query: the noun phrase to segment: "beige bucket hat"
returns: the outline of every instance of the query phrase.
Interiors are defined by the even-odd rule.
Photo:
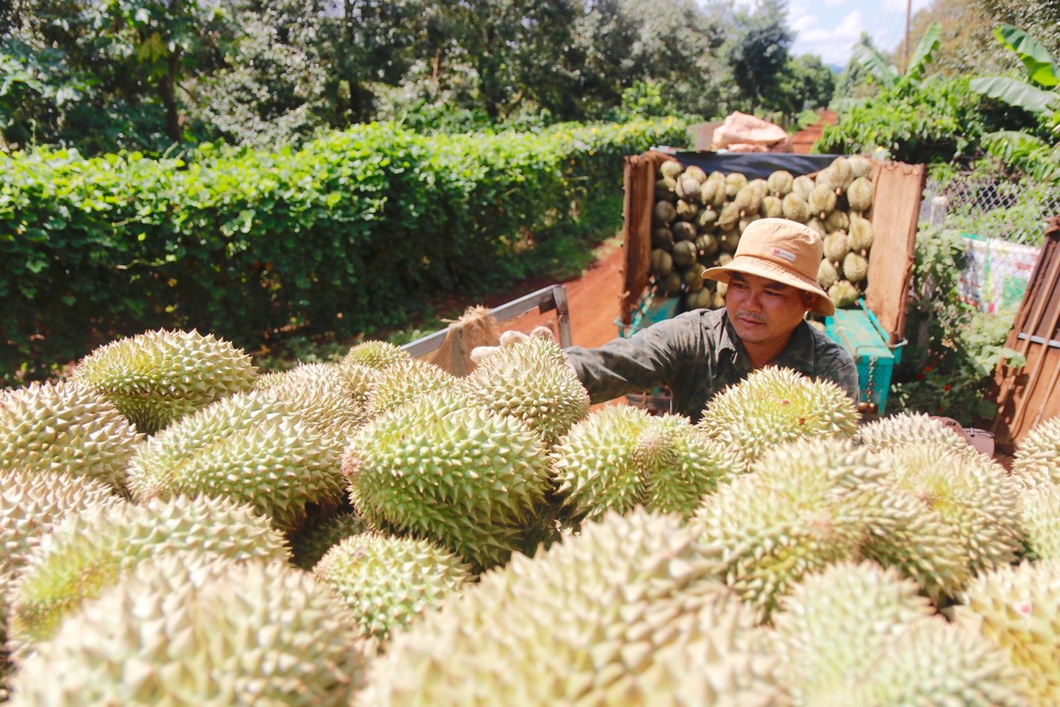
[[[761,276],[817,295],[812,312],[831,317],[836,307],[817,281],[817,275],[823,255],[823,240],[817,232],[798,222],[777,218],[762,218],[751,223],[743,232],[731,262],[727,265],[706,269],[702,277],[728,283],[732,272]]]

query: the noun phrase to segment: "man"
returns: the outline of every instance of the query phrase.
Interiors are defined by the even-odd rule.
[[[835,312],[834,305],[815,279],[822,256],[822,240],[817,232],[792,220],[768,218],[755,221],[745,229],[731,263],[706,270],[702,276],[728,283],[724,310],[695,310],[658,323],[627,339],[616,339],[598,348],[572,347],[564,350],[570,363],[589,392],[593,404],[657,386],[668,386],[672,394],[671,411],[698,421],[712,396],[727,386],[739,382],[755,369],[770,365],[793,369],[816,379],[832,380],[856,401],[858,393],[857,369],[849,353],[803,319],[809,311],[828,316]]]

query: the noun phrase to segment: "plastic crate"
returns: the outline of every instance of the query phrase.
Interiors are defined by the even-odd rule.
[[[853,357],[857,367],[859,382],[859,402],[869,404],[880,417],[884,414],[894,368],[900,362],[901,346],[893,347],[888,344],[888,338],[877,318],[866,306],[863,299],[859,299],[857,309],[839,309],[833,316],[825,318],[825,331],[829,338],[843,346]]]
[[[621,338],[629,338],[639,331],[664,320],[676,316],[680,303],[680,296],[666,297],[658,296],[654,290],[649,290],[638,302],[637,306],[632,315],[630,324],[625,326],[619,318],[615,321]]]

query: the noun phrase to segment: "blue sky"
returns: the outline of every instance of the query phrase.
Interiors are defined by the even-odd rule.
[[[844,67],[849,59],[852,46],[864,30],[870,34],[877,48],[888,51],[898,46],[904,35],[906,9],[906,0],[789,0],[789,25],[796,34],[792,49],[794,56],[806,53],[817,54],[826,64]],[[912,0],[912,14],[928,5],[931,0]],[[736,0],[742,6],[753,6],[753,0]]]

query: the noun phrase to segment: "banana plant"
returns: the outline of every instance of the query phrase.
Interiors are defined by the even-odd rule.
[[[925,68],[940,45],[941,28],[939,22],[933,22],[919,42],[911,58],[906,72],[903,74],[875,49],[863,41],[856,43],[852,51],[852,58],[865,67],[882,86],[889,90],[901,89],[907,86],[915,87],[922,80]]]
[[[1056,90],[1060,82],[1060,68],[1044,46],[1025,32],[1007,24],[1003,24],[995,30],[995,35],[1004,46],[1017,54],[1024,66],[1027,80],[1001,76],[994,76],[975,78],[970,83],[970,88],[979,93],[1042,116],[1054,132],[1060,134],[1060,91]]]

